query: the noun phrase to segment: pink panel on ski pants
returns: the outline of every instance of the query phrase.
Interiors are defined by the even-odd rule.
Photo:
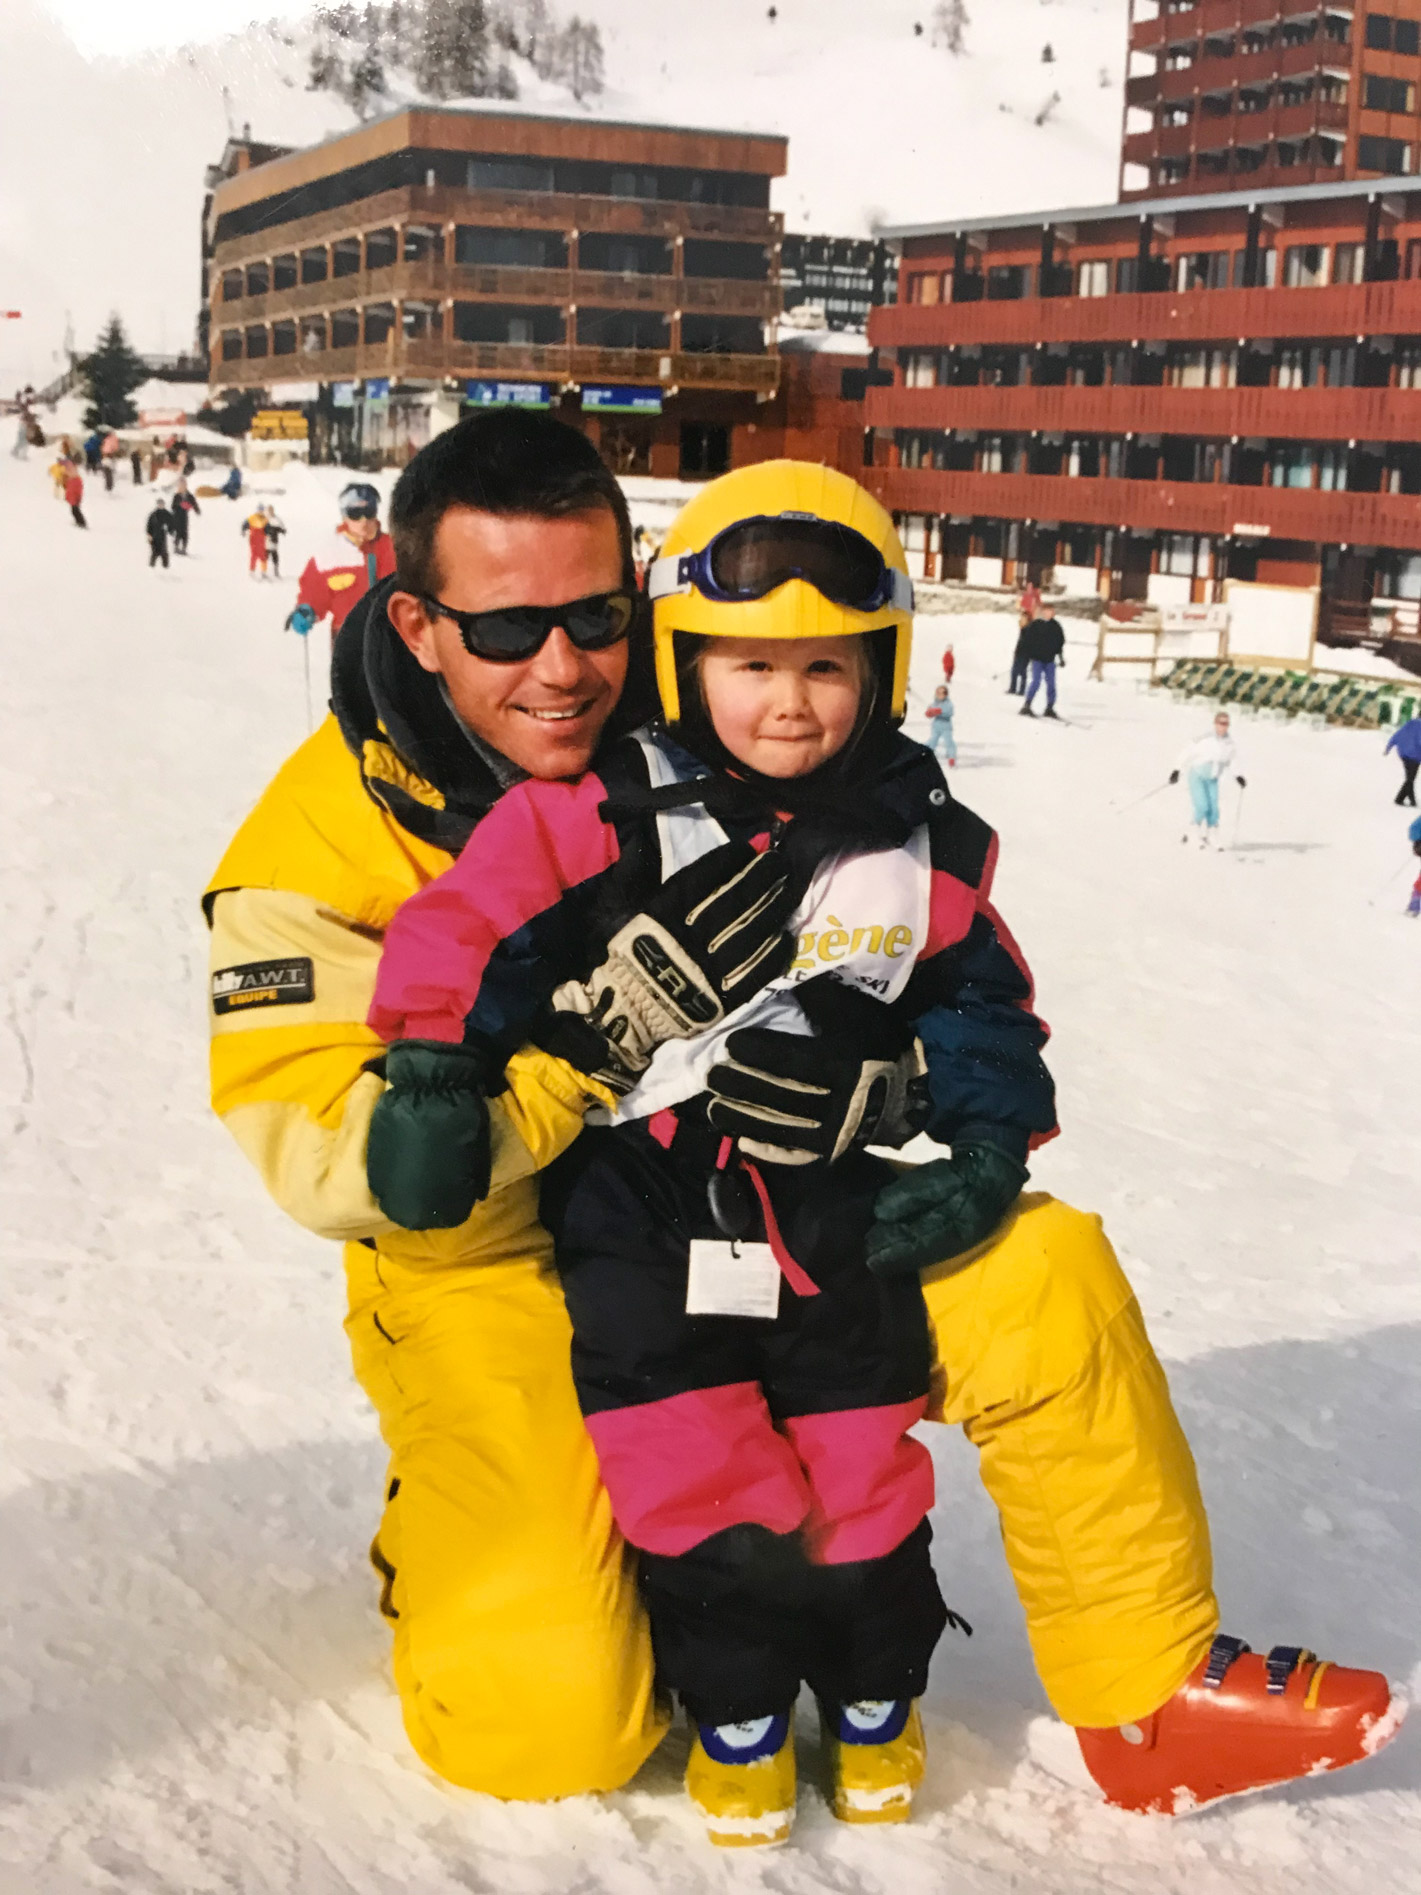
[[[904,1434],[924,1413],[925,1401],[796,1418],[776,1430],[757,1382],[686,1392],[660,1401],[595,1414],[586,1420],[618,1526],[631,1545],[656,1554],[676,1557],[731,1526],[754,1523],[780,1535],[805,1527],[810,1556],[818,1563],[839,1564],[886,1555],[910,1534],[933,1504],[933,1469],[927,1451]]]

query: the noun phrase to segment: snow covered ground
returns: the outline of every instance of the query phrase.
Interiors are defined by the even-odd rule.
[[[0,464],[7,580],[0,732],[0,972],[0,1390],[0,1890],[5,1895],[468,1895],[619,1895],[730,1890],[1066,1895],[1151,1888],[1159,1895],[1371,1895],[1421,1889],[1421,1727],[1368,1768],[1173,1825],[1111,1813],[1070,1777],[1070,1742],[1045,1710],[969,1447],[938,1429],[937,1548],[947,1594],[977,1631],[940,1649],[928,1708],[933,1755],[919,1820],[903,1831],[844,1831],[808,1788],[791,1848],[747,1863],[713,1856],[678,1794],[674,1740],[624,1795],[549,1808],[505,1807],[437,1784],[403,1745],[364,1550],[377,1514],[382,1453],[344,1355],[339,1255],[281,1219],[205,1107],[202,885],[230,831],[306,725],[300,644],[281,629],[295,585],[248,581],[235,506],[206,502],[188,562],[149,573],[141,527],[147,493],[91,491],[87,536],[53,500],[38,458]],[[914,680],[920,712],[948,636],[959,656],[957,792],[1002,830],[1001,904],[1036,965],[1067,1132],[1035,1164],[1037,1183],[1103,1213],[1139,1289],[1202,1464],[1228,1627],[1260,1644],[1297,1639],[1421,1686],[1421,1274],[1416,1220],[1419,925],[1402,918],[1407,858],[1394,766],[1376,735],[1241,722],[1247,795],[1234,850],[1210,857],[1182,849],[1180,790],[1116,811],[1157,784],[1208,714],[1084,676],[1089,648],[1072,646],[1059,726],[1021,721],[1002,689],[1012,621],[988,615],[926,622]],[[329,520],[335,469],[278,476],[291,568]]]

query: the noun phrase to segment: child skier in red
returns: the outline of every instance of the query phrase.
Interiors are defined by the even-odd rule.
[[[612,1122],[586,1132],[545,1182],[543,1202],[573,1323],[573,1376],[619,1527],[636,1550],[661,1680],[679,1694],[697,1730],[686,1782],[716,1844],[783,1841],[796,1801],[791,1711],[804,1680],[817,1692],[834,1753],[834,1812],[845,1822],[904,1821],[924,1764],[917,1701],[947,1615],[930,1559],[931,1460],[909,1431],[925,1414],[931,1349],[916,1263],[872,1253],[874,1203],[893,1171],[863,1147],[900,1144],[921,1129],[952,1145],[985,1237],[1021,1192],[1029,1148],[1056,1128],[1028,977],[988,902],[997,846],[989,828],[948,798],[937,763],[895,732],[906,698],[912,589],[892,521],[852,480],[824,468],[778,463],[725,477],[685,511],[672,542],[713,548],[704,566],[673,553],[651,568],[664,725],[628,740],[579,783],[523,782],[483,821],[455,867],[405,904],[389,930],[370,1023],[394,1044],[369,1146],[370,1181],[388,1217],[415,1228],[465,1219],[477,1181],[453,1100],[495,1076],[531,1028],[605,1086]],[[788,1116],[755,1066],[765,1030],[831,1037],[844,1066],[835,1105],[809,1084]],[[625,633],[635,606],[631,596],[568,609],[566,635],[589,642]],[[718,972],[714,990],[697,981],[707,958]]]

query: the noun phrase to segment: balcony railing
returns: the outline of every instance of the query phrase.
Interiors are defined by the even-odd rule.
[[[404,338],[392,334],[387,341],[230,361],[222,360],[220,338],[216,340],[210,369],[213,389],[279,386],[282,381],[348,381],[375,377],[424,381],[467,377],[526,378],[561,383],[603,382],[718,389],[773,394],[779,385],[778,354],[748,355],[544,345],[464,342],[447,338]]]
[[[751,280],[490,265],[460,265],[426,260],[400,263],[255,296],[227,299],[218,294],[210,309],[213,327],[275,321],[304,314],[358,306],[368,302],[464,300],[522,304],[570,305],[742,314],[769,320],[780,312],[781,294],[778,280]]]
[[[1421,550],[1421,497],[1384,494],[1039,475],[1001,475],[872,468],[863,470],[861,478],[886,507],[902,512],[1132,527],[1225,537],[1244,529],[1262,527],[1274,539]]]
[[[1191,388],[1156,386],[942,387],[929,389],[869,388],[864,419],[872,428],[1077,435],[1176,435],[1223,439],[1238,436],[1266,439],[1404,441],[1421,440],[1421,391],[1383,388]]]
[[[986,303],[901,304],[872,311],[868,334],[875,347],[932,349],[954,345],[1064,343],[1128,344],[1133,340],[1167,340],[1232,343],[1243,336],[1274,339],[1406,335],[1421,335],[1421,280],[1293,289],[1254,289],[1118,294],[1095,298],[1055,298]]]
[[[579,230],[603,233],[738,239],[770,243],[783,236],[783,215],[763,209],[537,192],[473,191],[438,185],[402,187],[216,244],[212,267],[218,276],[225,269],[392,226],[466,223],[501,229]]]

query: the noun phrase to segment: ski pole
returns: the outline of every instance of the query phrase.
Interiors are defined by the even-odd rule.
[[[1116,807],[1114,813],[1122,814],[1134,809],[1171,786],[1168,782],[1159,785],[1127,804]]]
[[[1375,907],[1383,895],[1387,892],[1402,873],[1409,871],[1410,864],[1404,862],[1401,866],[1391,872],[1382,884],[1368,900],[1368,905]]]
[[[1237,807],[1230,847],[1231,852],[1237,848],[1239,831],[1241,823],[1241,816],[1246,794],[1246,785],[1240,787],[1240,795]]]
[[[308,721],[308,732],[314,732],[314,722],[310,666],[310,635],[304,635],[301,640],[303,652],[306,706]]]

